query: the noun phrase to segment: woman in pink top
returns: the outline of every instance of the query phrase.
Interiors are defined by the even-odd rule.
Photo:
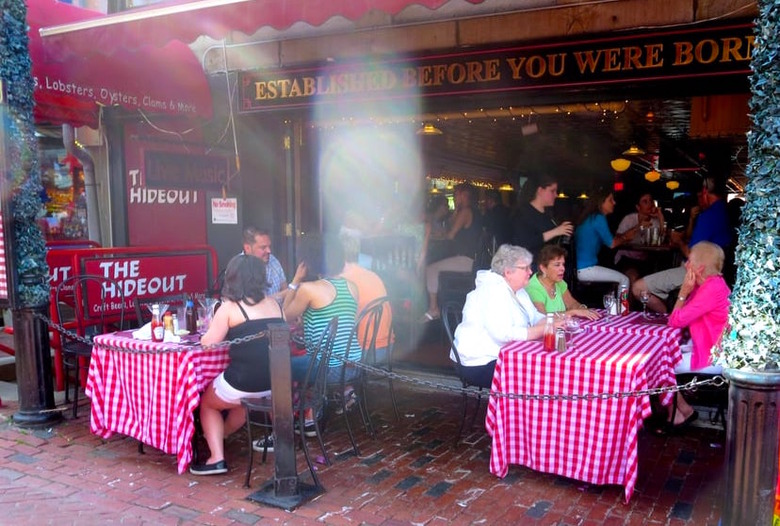
[[[686,275],[668,322],[671,327],[689,327],[692,344],[692,352],[683,354],[683,360],[675,369],[676,373],[702,370],[712,366],[712,348],[717,345],[727,324],[730,290],[721,274],[724,261],[724,253],[721,247],[711,242],[701,241],[692,247],[686,266]],[[673,425],[684,425],[696,419],[696,413],[678,391],[677,396],[677,412],[673,415],[671,406],[669,412],[669,423]]]

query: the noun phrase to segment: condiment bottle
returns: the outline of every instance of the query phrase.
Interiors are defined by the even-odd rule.
[[[173,332],[174,334],[178,334],[180,329],[179,326],[178,318],[176,313],[172,313],[172,320]]]
[[[628,289],[626,286],[621,285],[619,291],[619,311],[622,316],[626,316],[629,314],[629,310]]]
[[[566,348],[566,338],[564,330],[561,327],[556,330],[556,348],[558,352],[565,352]]]
[[[185,319],[186,327],[187,331],[191,334],[195,334],[197,331],[197,319],[194,307],[193,299],[188,299],[186,303],[185,311],[186,321]]]
[[[546,322],[544,331],[543,346],[544,350],[548,351],[552,351],[556,350],[555,332],[554,328],[553,313],[547,313],[546,318]]]
[[[160,312],[159,305],[155,304],[152,307],[151,332],[152,341],[160,342],[164,340],[164,331],[163,322],[161,318]]]
[[[172,314],[169,312],[167,310],[163,316],[163,321],[164,331],[174,335]]]

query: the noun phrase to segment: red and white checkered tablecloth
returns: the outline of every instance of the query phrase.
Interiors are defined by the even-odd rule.
[[[603,332],[615,334],[644,335],[659,338],[668,346],[668,352],[675,355],[680,353],[681,332],[679,328],[670,327],[666,323],[669,316],[661,315],[653,315],[657,317],[646,320],[641,312],[630,312],[624,316],[613,315],[609,317],[604,316],[606,311],[601,310],[602,318],[592,321],[583,321],[581,325],[582,329],[589,332]],[[665,405],[672,402],[672,393],[663,394],[661,401]]]
[[[229,360],[227,347],[206,351],[198,348],[174,352],[138,353],[109,350],[106,346],[116,347],[120,349],[148,351],[169,348],[175,344],[136,340],[127,332],[95,336],[85,394],[91,398],[90,431],[106,440],[116,432],[135,438],[168,454],[176,454],[178,473],[184,473],[192,458],[192,439],[195,431],[193,413],[200,403],[200,393],[208,386],[209,382],[227,367]]]
[[[558,400],[523,400],[491,395],[485,427],[492,439],[490,471],[503,479],[510,464],[521,464],[538,471],[547,472],[595,484],[619,484],[625,487],[626,502],[630,499],[637,477],[637,434],[644,419],[651,415],[649,396],[574,401]],[[514,342],[504,347],[499,354],[492,386],[492,392],[534,394],[587,394],[628,392],[675,384],[674,365],[682,358],[678,347],[667,345],[664,339],[649,335],[584,331],[575,337],[575,349],[562,353],[544,351],[540,341]]]

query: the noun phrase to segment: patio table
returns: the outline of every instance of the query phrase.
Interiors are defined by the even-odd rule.
[[[594,484],[619,484],[625,487],[626,502],[630,499],[637,479],[637,436],[644,419],[652,415],[649,395],[621,397],[608,396],[576,400],[523,399],[495,395],[501,393],[574,395],[635,392],[651,388],[676,385],[674,367],[681,359],[680,347],[653,335],[616,333],[601,331],[583,331],[574,339],[574,349],[563,353],[544,351],[541,341],[518,341],[507,345],[500,351],[495,370],[486,422],[487,431],[492,438],[490,471],[501,478],[507,475],[509,464],[521,464],[538,471],[552,473]]]
[[[229,362],[228,347],[205,350],[199,347],[188,348],[179,344],[133,339],[131,330],[94,337],[85,395],[91,398],[90,431],[106,440],[115,433],[125,434],[166,453],[176,455],[178,472],[183,474],[192,459],[192,441],[195,430],[193,413],[200,403],[200,396],[211,380],[226,368]],[[193,337],[189,343],[196,343],[197,339]]]

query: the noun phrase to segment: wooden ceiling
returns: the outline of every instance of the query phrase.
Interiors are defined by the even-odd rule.
[[[471,178],[496,184],[507,183],[516,185],[518,178],[544,172],[555,174],[559,179],[561,188],[568,193],[577,193],[602,184],[609,184],[616,179],[609,162],[620,155],[634,162],[621,177],[627,184],[644,179],[644,174],[654,166],[657,158],[662,175],[660,185],[673,178],[684,186],[703,172],[697,168],[722,171],[738,181],[743,174],[746,151],[745,129],[720,130],[705,138],[691,136],[692,99],[621,101],[536,107],[477,108],[471,111],[422,115],[421,122],[434,124],[442,134],[421,136],[428,177]],[[644,155],[632,156],[622,154],[633,144],[644,150]],[[746,106],[739,110],[745,116]]]

